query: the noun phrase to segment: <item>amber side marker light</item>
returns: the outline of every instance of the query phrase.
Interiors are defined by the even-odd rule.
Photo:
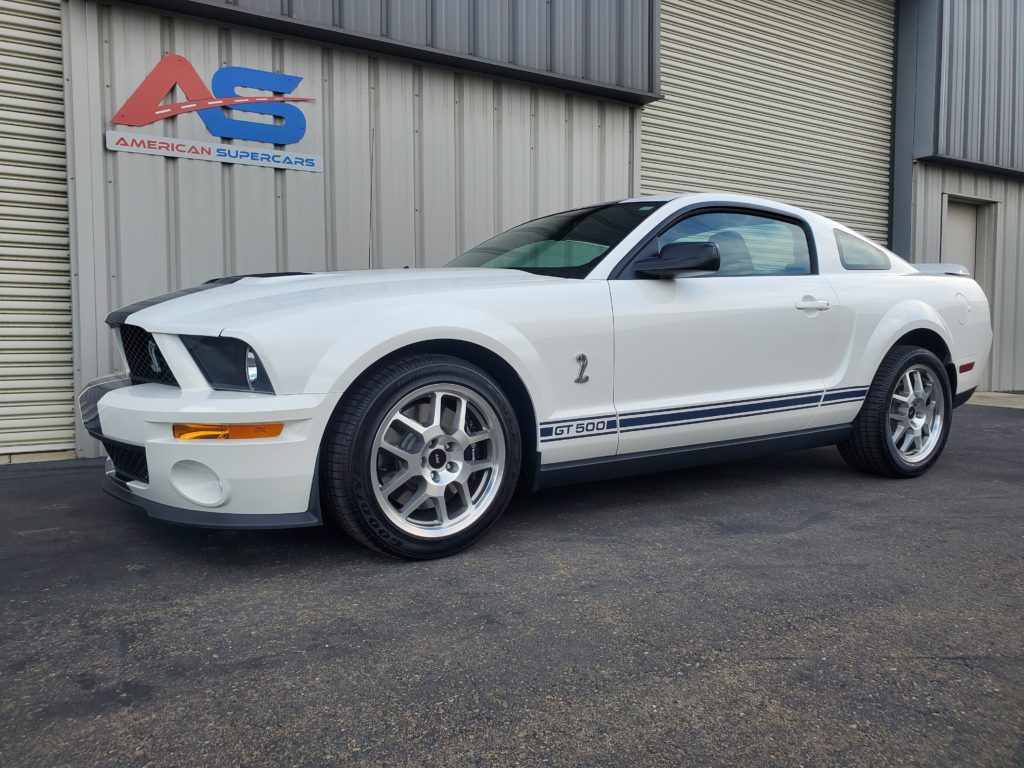
[[[184,440],[207,439],[252,439],[276,437],[280,435],[283,429],[283,423],[263,423],[259,424],[173,424],[173,437]]]

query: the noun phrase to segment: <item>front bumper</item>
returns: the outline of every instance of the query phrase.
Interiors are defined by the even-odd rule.
[[[320,440],[338,399],[338,395],[271,395],[205,390],[191,390],[156,384],[131,385],[128,379],[109,377],[90,384],[79,398],[81,414],[88,431],[107,445],[108,455],[105,490],[120,499],[142,507],[151,517],[179,524],[221,528],[272,528],[308,526],[321,524],[317,467]],[[173,423],[248,423],[281,421],[285,426],[279,437],[236,440],[179,440],[172,435]]]
[[[103,490],[118,499],[143,509],[149,517],[169,523],[197,527],[224,529],[264,529],[308,527],[322,525],[322,519],[320,511],[317,472],[314,478],[306,511],[298,513],[265,513],[255,514],[189,509],[159,503],[141,496],[122,479],[118,478],[112,462],[108,458]]]

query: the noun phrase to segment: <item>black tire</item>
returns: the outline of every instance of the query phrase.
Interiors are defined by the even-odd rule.
[[[497,521],[507,506],[515,490],[521,462],[521,437],[514,409],[499,385],[482,369],[460,358],[438,354],[418,354],[381,364],[358,380],[345,395],[325,433],[322,446],[322,495],[324,511],[352,537],[370,548],[389,555],[411,559],[429,559],[449,556],[469,547],[483,537]],[[378,499],[377,456],[373,444],[385,420],[404,399],[431,385],[460,387],[485,402],[501,427],[503,452],[503,474],[484,511],[467,527],[452,534],[427,538],[410,534],[391,519]],[[423,487],[427,481],[414,477],[411,487]],[[430,453],[424,443],[424,457]]]
[[[854,422],[851,436],[838,446],[841,455],[853,467],[864,472],[895,478],[907,478],[919,476],[928,470],[940,457],[949,433],[953,409],[951,388],[945,366],[934,353],[919,347],[900,345],[891,349],[879,366],[862,407]],[[904,375],[913,368],[924,367],[931,371],[933,380],[939,385],[943,418],[937,437],[925,458],[914,462],[908,461],[897,448],[890,433],[890,405]]]

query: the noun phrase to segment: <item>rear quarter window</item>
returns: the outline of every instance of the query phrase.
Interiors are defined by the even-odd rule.
[[[891,263],[889,257],[883,250],[845,232],[840,230],[834,230],[842,266],[848,270],[887,270],[891,268]]]

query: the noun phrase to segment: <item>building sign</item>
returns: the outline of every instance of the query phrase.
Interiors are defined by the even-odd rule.
[[[223,143],[189,140],[112,130],[106,132],[106,147],[111,150],[164,156],[322,172],[322,162],[319,156],[291,152],[277,148],[299,142],[306,133],[306,119],[300,108],[291,102],[307,102],[315,99],[286,95],[293,92],[303,79],[297,76],[242,67],[227,66],[214,73],[209,89],[189,61],[180,55],[169,54],[160,61],[110,120],[115,125],[140,127],[180,115],[194,112],[213,136],[277,145],[265,148],[255,148]],[[231,117],[229,110],[277,117],[274,123],[258,122]],[[163,103],[176,87],[185,95],[185,102]],[[266,91],[268,95],[237,95],[238,88]]]

